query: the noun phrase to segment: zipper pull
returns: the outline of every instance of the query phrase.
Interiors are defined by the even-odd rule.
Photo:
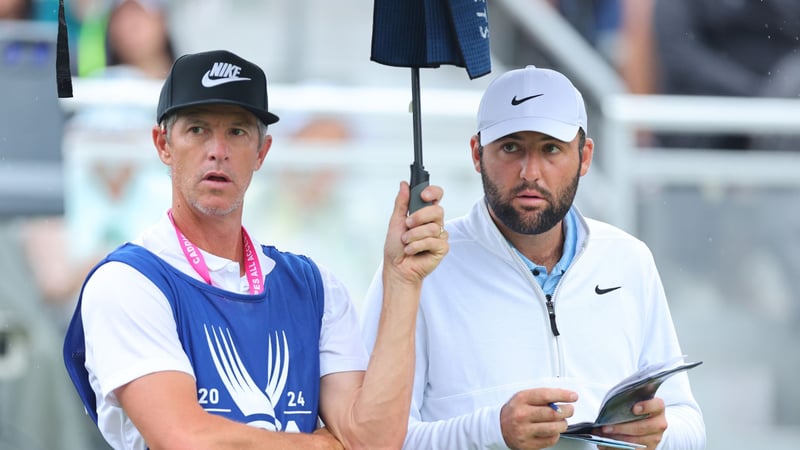
[[[554,336],[559,336],[560,334],[557,328],[554,306],[551,295],[547,293],[546,298],[546,304],[548,312],[551,329]]]

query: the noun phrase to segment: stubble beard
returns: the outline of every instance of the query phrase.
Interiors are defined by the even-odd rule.
[[[224,208],[218,207],[212,207],[202,204],[200,200],[195,199],[190,202],[193,207],[198,210],[205,215],[212,216],[220,217],[225,216],[233,212],[239,208],[243,205],[243,199],[239,199],[231,203],[228,207]]]
[[[243,206],[243,196],[236,199],[227,206],[225,207],[219,207],[209,206],[203,202],[201,196],[194,195],[190,197],[186,197],[188,204],[205,215],[210,216],[222,217],[232,213]],[[174,184],[174,172],[170,166],[169,175],[173,180]],[[215,191],[213,191],[205,195],[214,195]],[[220,191],[216,193],[222,194],[222,192]]]

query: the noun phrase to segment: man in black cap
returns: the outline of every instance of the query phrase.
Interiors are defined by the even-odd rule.
[[[413,373],[414,327],[422,281],[437,265],[449,248],[442,227],[441,188],[432,185],[421,196],[434,204],[407,216],[409,186],[401,182],[384,247],[385,316],[376,348],[370,359],[361,341],[356,314],[344,286],[335,276],[306,257],[259,245],[241,226],[244,196],[254,172],[259,169],[273,142],[266,127],[279,119],[269,111],[265,75],[259,67],[227,51],[214,51],[183,56],[175,62],[163,87],[152,134],[160,160],[171,169],[172,205],[160,221],[134,241],[123,245],[96,266],[88,276],[64,344],[67,369],[93,419],[114,449],[179,448],[204,449],[399,447],[405,435]]]

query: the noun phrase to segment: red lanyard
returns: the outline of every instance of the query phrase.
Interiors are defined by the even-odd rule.
[[[260,294],[263,290],[263,275],[259,260],[255,252],[253,243],[243,226],[242,229],[242,235],[244,251],[245,275],[247,276],[250,294]],[[210,276],[210,272],[202,254],[198,248],[194,246],[179,229],[175,223],[171,210],[168,210],[168,216],[175,230],[183,252],[188,262],[207,284],[213,285]]]

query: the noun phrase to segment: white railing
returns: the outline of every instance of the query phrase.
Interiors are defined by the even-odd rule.
[[[637,140],[637,130],[694,134],[715,133],[800,134],[800,99],[782,99],[682,96],[640,96],[624,94],[613,94],[601,99],[600,110],[603,116],[592,120],[599,128],[595,156],[596,160],[589,177],[593,193],[584,201],[602,206],[601,218],[632,232],[636,232],[636,188],[644,183],[700,185],[800,186],[800,153],[765,149],[757,151],[725,151],[702,149],[672,149],[641,147]],[[373,141],[344,152],[324,152],[316,155],[306,152],[287,152],[275,155],[281,164],[338,164],[343,165],[408,164],[412,155],[411,118],[409,111],[410,90],[402,87],[351,87],[317,85],[297,86],[276,84],[270,86],[270,108],[281,114],[326,114],[368,119],[364,126],[371,128],[372,138],[381,142],[382,150],[375,150]],[[447,170],[454,166],[469,169],[469,164],[460,164],[465,157],[467,139],[474,130],[474,116],[482,93],[478,90],[422,89],[424,151],[426,165]],[[156,81],[92,80],[77,79],[75,83],[75,98],[61,100],[63,107],[70,113],[98,104],[118,103],[154,109],[161,83]],[[41,187],[52,186],[54,178],[49,177],[50,182]]]
[[[596,154],[602,156],[603,170],[615,196],[609,207],[614,210],[607,219],[625,229],[636,232],[636,189],[638,185],[649,183],[665,185],[704,185],[772,187],[777,186],[800,187],[800,152],[781,151],[768,149],[743,151],[723,151],[716,149],[672,149],[640,147],[636,139],[637,130],[694,134],[720,133],[800,135],[800,100],[793,99],[710,97],[690,96],[649,96],[615,95],[607,98],[602,105],[604,120],[604,141]]]

